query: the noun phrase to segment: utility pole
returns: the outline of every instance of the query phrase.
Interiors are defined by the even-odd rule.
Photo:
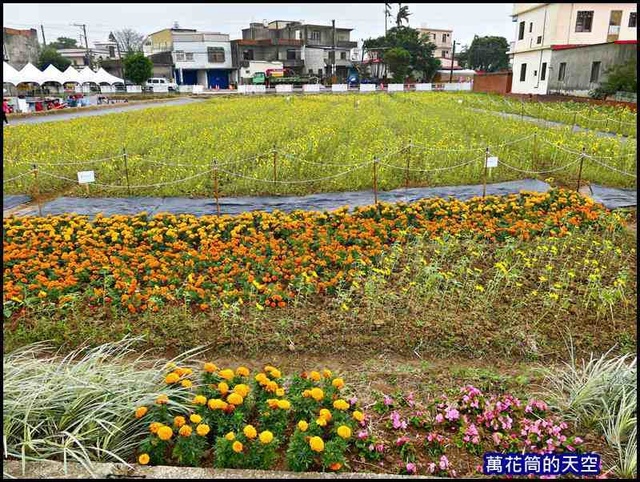
[[[332,62],[332,84],[333,84],[336,73],[335,57],[336,53],[336,33],[335,20],[332,20],[332,58],[331,56]]]
[[[43,44],[46,49],[46,40],[45,36],[44,29],[43,25],[41,23],[41,31],[43,40]]]
[[[453,44],[452,54],[451,61],[450,72],[450,76],[449,83],[452,83],[453,68],[453,64],[455,56],[455,52],[456,42],[454,39]]]
[[[387,34],[387,20],[391,15],[391,8],[390,3],[385,3],[385,37]]]
[[[115,43],[116,43],[116,47],[118,55],[118,59],[120,67],[120,71],[123,81],[125,81],[124,74],[123,59],[121,54],[119,42],[117,40],[113,32],[110,32],[109,39],[111,41]],[[125,82],[125,86],[126,86],[126,82]]]
[[[85,45],[86,49],[88,66],[92,69],[92,62],[89,48],[88,44],[88,40],[86,30],[86,24],[71,24],[74,26],[82,27],[84,34]]]

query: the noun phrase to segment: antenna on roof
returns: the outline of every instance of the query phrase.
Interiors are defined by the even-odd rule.
[[[178,29],[180,28],[179,25],[178,21],[174,21],[173,26],[174,29]]]
[[[264,27],[268,27],[268,23],[267,19],[263,19],[263,23]]]

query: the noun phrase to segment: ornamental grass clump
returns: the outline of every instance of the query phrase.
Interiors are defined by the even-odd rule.
[[[75,460],[91,472],[91,462],[129,462],[148,429],[145,418],[146,410],[139,407],[160,400],[167,413],[183,410],[187,401],[182,395],[174,396],[165,404],[162,396],[165,389],[166,363],[158,362],[151,365],[142,355],[132,360],[133,347],[141,338],[125,338],[118,342],[104,344],[92,349],[78,348],[64,357],[52,354],[45,342],[33,344],[14,351],[3,358],[3,437],[5,457],[15,457],[24,461],[50,459],[66,462]],[[173,360],[184,362],[197,352],[197,348]],[[131,407],[138,407],[134,417]]]

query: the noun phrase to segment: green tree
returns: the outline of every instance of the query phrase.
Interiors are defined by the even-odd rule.
[[[136,84],[144,84],[152,75],[153,64],[149,58],[145,57],[143,53],[138,52],[136,53],[131,53],[125,56],[123,60],[124,68],[124,77]]]
[[[407,51],[410,55],[410,60],[408,68],[408,72],[417,71],[422,75],[425,81],[431,80],[440,66],[440,61],[434,57],[435,45],[431,43],[427,37],[423,35],[417,30],[404,26],[391,28],[386,35],[381,37],[367,39],[364,43],[364,48],[369,50],[378,49],[385,51],[398,47]]]
[[[78,48],[77,42],[75,39],[66,37],[58,37],[56,41],[50,43],[48,47],[52,47],[56,49]]]
[[[603,82],[602,86],[609,94],[613,94],[619,91],[626,92],[637,92],[637,58],[635,55],[625,63],[617,64],[610,68],[605,73],[607,76],[606,81]]]
[[[402,7],[401,3],[398,3],[399,9],[399,10],[396,17],[396,26],[401,28],[403,21],[407,21],[407,25],[409,23],[409,19],[408,17],[412,14],[410,14],[407,6]]]
[[[395,47],[388,50],[384,53],[383,60],[393,74],[392,77],[394,82],[399,83],[403,83],[408,72],[411,60],[411,54],[405,49],[401,47]]]
[[[464,45],[463,47],[462,45],[460,52],[455,53],[455,59],[458,63],[460,67],[465,68],[469,68],[468,65],[468,61],[469,55],[468,53],[469,47],[468,45]]]
[[[488,36],[480,37],[475,35],[470,47],[466,52],[465,67],[486,72],[493,72],[508,68],[509,60],[507,52],[510,48],[506,38],[497,36]]]
[[[38,68],[42,70],[46,69],[49,65],[53,65],[61,71],[65,70],[71,65],[71,61],[58,53],[56,49],[50,46],[46,46],[40,53],[37,65]]]

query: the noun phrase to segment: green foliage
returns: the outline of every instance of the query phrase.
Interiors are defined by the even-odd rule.
[[[131,53],[125,56],[123,60],[124,68],[124,77],[136,84],[144,84],[152,75],[153,64],[149,58],[145,57],[143,53],[139,52]]]
[[[37,67],[42,70],[46,69],[49,65],[53,65],[57,68],[62,71],[66,70],[71,63],[71,61],[61,55],[57,51],[54,47],[48,46],[42,50],[39,56]]]
[[[617,64],[610,68],[605,72],[607,76],[601,87],[608,94],[613,94],[620,91],[625,92],[637,92],[637,59],[635,56],[624,63]]]
[[[476,35],[473,40],[470,47],[464,47],[460,54],[456,56],[462,67],[489,72],[493,72],[508,68],[509,62],[507,53],[509,46],[507,39],[499,36],[488,36],[480,37]]]
[[[79,47],[76,40],[72,38],[62,36],[57,38],[55,42],[48,43],[50,44],[47,46],[56,49],[78,48]]]
[[[411,60],[411,56],[409,52],[403,48],[399,47],[396,47],[386,51],[383,58],[385,63],[387,64],[392,73],[394,82],[403,83],[408,71],[409,65]]]
[[[400,6],[402,4],[399,4],[399,11],[398,12],[396,18],[396,23],[397,27],[401,27],[403,22],[406,21],[408,25],[409,18],[408,18],[411,14],[409,13],[408,6]]]

